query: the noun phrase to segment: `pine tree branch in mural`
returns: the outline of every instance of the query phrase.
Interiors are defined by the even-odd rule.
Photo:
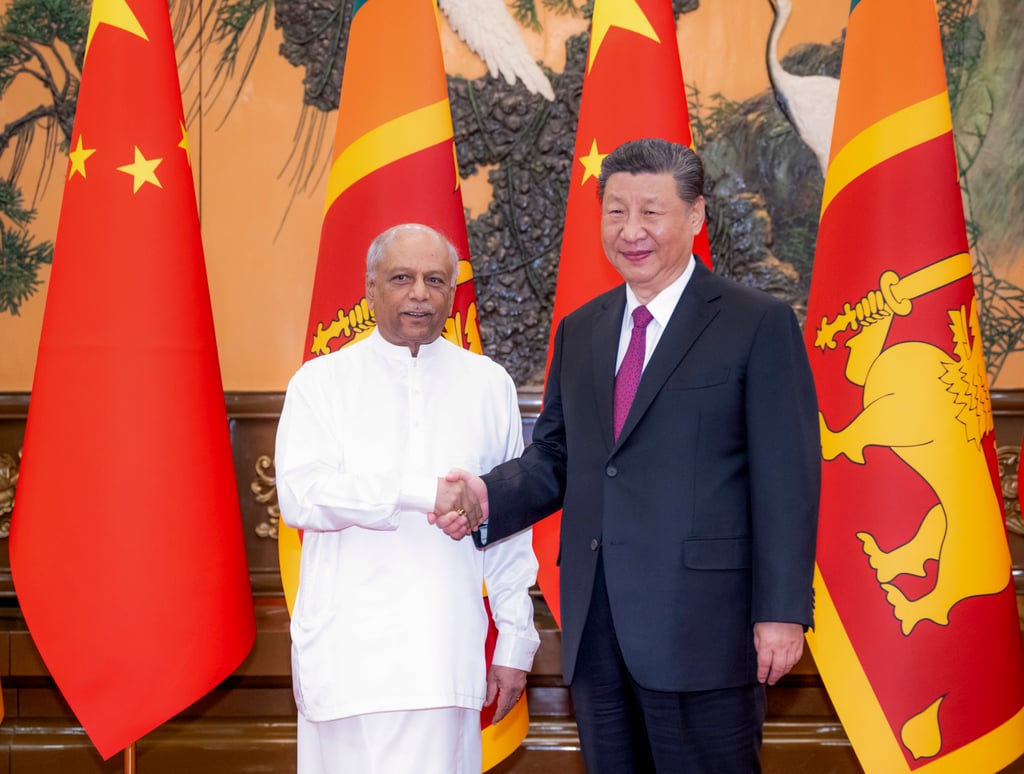
[[[20,180],[26,172],[36,177],[33,201],[45,187],[51,171],[67,149],[71,132],[89,10],[86,3],[64,0],[43,3],[37,0],[15,0],[0,17],[0,100],[13,87],[27,85],[38,94],[39,103],[6,122],[0,134],[0,157],[10,167],[6,179],[0,182],[0,313],[18,315],[21,305],[35,293],[42,283],[39,276],[41,268],[51,262],[53,249],[52,242],[37,239],[29,229],[36,216],[35,208],[25,205]],[[26,170],[28,154],[39,134],[43,142],[42,168]]]

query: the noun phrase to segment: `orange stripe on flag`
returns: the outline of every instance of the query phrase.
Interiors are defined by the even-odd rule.
[[[361,4],[352,20],[346,51],[345,73],[358,73],[359,77],[343,79],[340,98],[335,150],[346,148],[358,138],[395,119],[425,107],[448,99],[446,79],[429,76],[444,68],[438,40],[436,11],[432,11],[433,19],[428,21],[427,14],[410,9],[408,0],[370,0]],[[390,59],[382,58],[382,51],[387,51]]]
[[[871,40],[846,36],[833,134],[831,155],[868,127],[910,105],[921,102],[946,91],[945,71],[933,67],[937,57],[941,62],[941,41],[928,30],[935,12],[931,6],[918,2],[898,2],[888,3],[860,2],[851,14],[849,26],[872,30]]]

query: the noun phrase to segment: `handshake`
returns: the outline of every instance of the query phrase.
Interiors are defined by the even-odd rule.
[[[459,540],[478,529],[479,525],[488,519],[488,499],[486,487],[482,479],[464,470],[453,468],[444,478],[438,478],[437,494],[434,510],[428,514],[428,521],[442,529],[452,540]]]

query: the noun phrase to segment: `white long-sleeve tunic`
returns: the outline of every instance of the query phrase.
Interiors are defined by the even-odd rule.
[[[521,423],[515,386],[505,371],[488,358],[465,351],[443,339],[421,346],[415,358],[407,347],[390,345],[376,330],[365,340],[304,364],[289,383],[277,435],[275,463],[279,502],[284,522],[303,532],[299,587],[291,624],[293,682],[297,706],[308,720],[321,721],[374,712],[452,706],[479,709],[486,694],[484,643],[488,623],[481,593],[484,582],[499,633],[493,663],[528,670],[539,642],[528,592],[538,571],[528,531],[480,552],[469,538],[456,542],[428,523],[425,514],[434,508],[438,478],[456,466],[479,474],[523,451]]]

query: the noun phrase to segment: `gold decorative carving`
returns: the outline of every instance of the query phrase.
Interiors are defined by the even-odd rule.
[[[8,539],[10,528],[10,515],[13,510],[16,484],[19,476],[19,461],[9,454],[3,453],[0,457],[0,539]]]
[[[255,531],[258,537],[277,540],[278,534],[278,527],[280,520],[280,510],[277,500],[276,477],[273,471],[274,465],[273,459],[268,455],[261,455],[257,460],[255,469],[257,478],[251,482],[250,487],[258,503],[265,505],[268,516],[267,520],[256,526]]]
[[[1022,520],[1021,504],[1019,498],[1019,491],[1018,472],[1020,463],[1021,447],[1017,446],[1003,446],[997,448],[997,457],[1005,510],[1007,528],[1010,532],[1024,536],[1024,520]]]

